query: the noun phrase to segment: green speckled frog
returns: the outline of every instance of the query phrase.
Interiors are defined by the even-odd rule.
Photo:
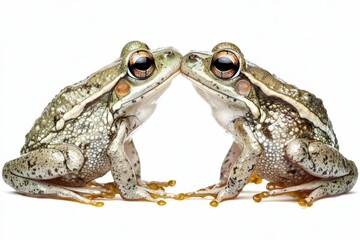
[[[326,111],[321,101],[312,94],[284,82],[265,70],[245,60],[243,55],[238,47],[230,43],[220,43],[213,48],[212,52],[191,52],[182,58],[181,73],[190,79],[196,90],[210,105],[214,116],[218,123],[230,133],[235,139],[222,165],[219,183],[197,191],[185,194],[188,197],[214,196],[211,206],[216,206],[223,200],[235,198],[248,182],[260,182],[261,178],[271,181],[267,186],[268,191],[256,195],[252,198],[259,203],[264,198],[288,193],[299,198],[299,205],[304,206],[311,206],[313,201],[321,198],[345,193],[352,189],[356,182],[358,174],[355,164],[340,154],[336,137]]]
[[[117,192],[126,200],[144,200],[156,202],[160,205],[166,204],[157,197],[174,197],[174,195],[164,192],[163,187],[172,186],[176,183],[172,180],[168,182],[145,182],[140,177],[140,161],[132,139],[132,134],[153,112],[155,108],[155,102],[170,84],[172,78],[178,75],[182,56],[174,48],[166,48],[150,50],[146,44],[138,41],[133,41],[124,46],[120,58],[77,84],[64,88],[47,106],[30,131],[26,136],[26,143],[22,149],[20,157],[5,164],[2,175],[5,182],[20,193],[31,196],[63,198],[97,206],[103,206],[102,202],[95,201],[94,198],[113,198]],[[93,181],[109,171],[113,173],[114,183],[102,185]]]

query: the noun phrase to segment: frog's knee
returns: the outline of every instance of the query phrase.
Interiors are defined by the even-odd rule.
[[[4,181],[8,184],[9,184],[10,178],[10,174],[11,174],[9,166],[9,162],[7,162],[3,167],[2,172],[2,176]]]
[[[357,179],[358,175],[358,171],[357,167],[353,161],[349,160],[348,161],[348,165],[351,170],[350,169],[350,174],[354,176],[355,182]]]
[[[72,172],[76,172],[80,170],[83,165],[85,161],[84,156],[80,149],[77,147],[73,145],[68,144],[64,144],[60,145],[55,145],[50,147],[61,152],[65,160],[66,167]]]
[[[287,145],[285,149],[285,154],[295,162],[300,162],[306,160],[304,159],[309,159],[309,146],[311,142],[309,140],[303,139],[296,139],[287,144]]]

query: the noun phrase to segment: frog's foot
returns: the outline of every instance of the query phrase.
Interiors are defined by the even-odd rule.
[[[253,200],[256,202],[261,202],[263,198],[267,198],[271,196],[289,195],[291,196],[299,199],[298,201],[299,205],[304,207],[307,206],[309,207],[312,206],[316,195],[312,195],[313,192],[321,187],[322,187],[325,182],[326,181],[319,180],[321,181],[316,181],[308,183],[295,186],[287,187],[286,187],[282,184],[273,183],[269,183],[266,188],[270,191],[265,191],[260,193],[253,196]]]
[[[89,187],[98,189],[103,192],[108,193],[111,195],[114,195],[114,197],[107,197],[110,198],[114,198],[116,194],[119,194],[120,192],[115,183],[114,182],[104,183],[106,184],[99,183],[95,181],[94,181],[87,183],[88,188]]]
[[[349,161],[352,169],[349,175],[333,179],[321,179],[295,186],[287,187],[282,186],[284,185],[270,183],[267,187],[268,191],[257,194],[253,196],[253,200],[260,203],[263,198],[267,198],[271,196],[277,196],[281,195],[288,194],[294,197],[298,198],[298,204],[303,207],[308,207],[312,206],[314,201],[325,197],[338,195],[349,191],[355,185],[357,178],[357,170],[355,165],[353,162]]]
[[[154,190],[147,187],[137,186],[136,187],[135,191],[123,191],[123,193],[120,193],[123,199],[132,201],[133,200],[143,200],[147,201],[154,202],[161,206],[166,205],[166,202],[162,199],[167,198],[174,199],[178,200],[179,198],[177,194],[168,193],[161,189]]]
[[[174,180],[170,180],[166,182],[154,181],[147,181],[140,179],[141,180],[137,180],[138,185],[140,185],[140,186],[154,190],[164,190],[165,187],[174,187],[176,185],[176,181]]]
[[[217,207],[221,201],[232,199],[234,198],[239,194],[237,193],[231,192],[225,183],[221,182],[220,183],[201,189],[198,190],[194,192],[189,192],[184,194],[180,194],[178,195],[178,199],[185,198],[200,197],[204,198],[209,196],[215,198],[209,204],[213,207]]]
[[[250,183],[261,184],[262,182],[262,178],[261,178],[254,172],[253,172],[249,180],[248,179],[248,184]]]
[[[63,187],[66,189],[77,193],[90,200],[93,200],[98,198],[102,198],[111,199],[115,198],[115,193],[112,191],[108,189],[100,187],[90,186],[88,187]]]
[[[285,155],[289,161],[298,166],[316,179],[316,180],[295,186],[288,187],[284,187],[278,184],[272,184],[268,185],[268,191],[256,195],[252,198],[259,203],[262,199],[267,197],[291,193],[292,196],[299,198],[298,202],[300,206],[312,206],[314,201],[321,198],[342,194],[350,191],[357,181],[358,171],[356,166],[353,161],[348,160],[335,148],[326,144],[308,139],[303,139],[296,139],[287,144],[285,151]]]

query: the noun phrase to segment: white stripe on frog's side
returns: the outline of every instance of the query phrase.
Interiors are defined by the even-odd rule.
[[[53,131],[57,131],[61,130],[65,126],[65,122],[71,119],[73,119],[79,116],[83,111],[86,105],[91,102],[100,97],[104,94],[109,91],[115,86],[119,79],[125,76],[126,72],[125,72],[114,79],[97,92],[93,94],[87,98],[83,101],[76,105],[70,110],[63,115],[56,123],[54,128]]]

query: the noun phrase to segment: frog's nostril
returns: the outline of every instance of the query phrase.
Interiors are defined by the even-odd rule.
[[[197,55],[195,54],[189,54],[188,58],[188,62],[193,63],[197,61]]]
[[[165,52],[165,57],[173,56],[174,54],[174,52],[170,50]]]
[[[196,58],[196,55],[194,54],[190,54],[188,58],[190,59],[188,60],[192,60]]]

